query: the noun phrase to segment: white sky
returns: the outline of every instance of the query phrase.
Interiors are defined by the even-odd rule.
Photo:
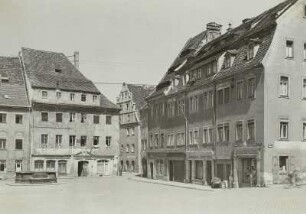
[[[229,21],[235,26],[241,23],[242,19],[254,16],[275,5],[282,0],[222,0],[216,1],[210,0],[104,0],[0,0],[0,55],[17,55],[22,47],[61,52],[71,56],[76,49],[80,52],[80,70],[90,79],[94,82],[119,82],[136,83],[157,84],[185,43],[187,39],[205,30],[207,22],[214,21],[223,25],[223,30],[227,29]],[[120,85],[97,85],[101,92],[114,102],[120,90]]]

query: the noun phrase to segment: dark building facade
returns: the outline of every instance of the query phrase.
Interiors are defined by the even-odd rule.
[[[291,172],[296,169],[306,174],[306,153],[304,140],[306,131],[306,124],[304,120],[306,116],[305,103],[302,97],[306,87],[304,78],[306,50],[305,42],[302,38],[306,35],[306,31],[297,29],[306,29],[305,10],[305,1],[288,0],[272,8],[253,18],[243,20],[242,24],[235,28],[229,28],[226,33],[221,34],[221,25],[213,22],[207,24],[207,29],[193,38],[189,39],[154,91],[148,98],[148,140],[149,144],[146,154],[148,159],[147,166],[149,178],[209,185],[213,178],[218,177],[227,184],[230,180],[236,187],[265,185],[284,182],[283,175]],[[291,109],[299,109],[292,113]]]

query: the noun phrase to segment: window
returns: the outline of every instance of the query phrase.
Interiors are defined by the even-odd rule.
[[[48,140],[48,135],[46,134],[42,134],[41,137],[41,148],[47,148]]]
[[[211,127],[208,131],[209,135],[208,136],[208,143],[211,143],[213,139],[213,130]]]
[[[293,41],[289,40],[287,40],[286,43],[286,57],[289,58],[293,58],[293,43],[294,45]]]
[[[4,172],[6,169],[6,161],[4,160],[0,160],[0,172]]]
[[[249,44],[248,47],[247,59],[250,60],[254,58],[254,45],[253,44]]]
[[[281,76],[280,78],[280,82],[279,95],[282,97],[287,97],[289,96],[289,92],[288,94],[289,90],[288,91],[289,87],[289,78],[285,76]]]
[[[194,130],[194,144],[198,144],[199,138],[199,131],[198,130]]]
[[[208,92],[204,92],[203,97],[203,105],[204,109],[208,109]]]
[[[237,100],[241,100],[243,97],[243,83],[244,82],[240,81],[238,82],[237,83]]]
[[[59,99],[61,98],[61,92],[57,91],[56,94],[56,98]]]
[[[195,161],[195,179],[202,180],[203,178],[203,162],[202,160],[200,161]]]
[[[15,160],[15,171],[18,172],[22,171],[22,162],[24,161],[20,160]]]
[[[236,141],[242,141],[243,139],[243,126],[242,122],[238,122],[236,125]]]
[[[126,136],[130,136],[130,128],[126,128]]]
[[[99,145],[99,136],[94,136],[93,141],[93,145],[95,146]]]
[[[56,122],[62,122],[63,114],[61,113],[56,113]]]
[[[133,128],[135,127],[131,128],[131,135],[134,136],[135,134],[135,128]]]
[[[248,98],[254,98],[255,96],[255,78],[249,78],[248,81],[248,89],[247,87],[248,94]]]
[[[165,144],[165,138],[163,132],[160,136],[161,140],[160,138],[161,144],[161,148],[163,148]]]
[[[204,144],[208,143],[208,130],[209,129],[205,128],[203,130],[203,142]]]
[[[44,169],[44,161],[42,160],[38,160],[34,161],[34,167],[35,171],[43,171]]]
[[[81,136],[80,145],[81,147],[85,147],[86,145],[87,137],[85,136]]]
[[[62,144],[62,135],[56,135],[55,146],[56,148],[60,148]]]
[[[106,147],[110,147],[111,145],[111,136],[106,136],[106,145],[105,143]]]
[[[288,170],[289,164],[288,160],[289,162],[289,157],[287,156],[279,156],[279,170],[285,172],[289,171]]]
[[[18,124],[22,124],[23,122],[23,115],[17,114],[15,116],[15,123]]]
[[[6,123],[6,114],[4,113],[0,113],[0,123]]]
[[[100,118],[100,116],[98,115],[94,115],[93,118],[93,123],[95,124],[99,124]]]
[[[247,130],[248,138],[246,139],[251,140],[255,140],[255,124],[254,120],[249,120],[247,123]]]
[[[306,140],[306,122],[303,122],[303,140]],[[1,139],[0,142],[1,143]],[[1,150],[1,147],[0,148]],[[1,146],[1,144],[0,145]]]
[[[126,153],[129,153],[129,144],[127,144],[126,147]]]
[[[86,102],[86,94],[81,94],[81,100],[82,102]]]
[[[15,149],[18,150],[22,150],[23,148],[23,140],[21,139],[16,139],[15,142]]]
[[[96,102],[98,97],[97,95],[93,95],[92,99],[93,97],[93,102]]]
[[[48,120],[48,113],[46,112],[41,112],[41,121],[47,122]]]
[[[306,60],[306,43],[304,43],[303,55],[303,59]]]
[[[218,105],[222,105],[223,103],[223,89],[219,89],[218,92]]]
[[[55,161],[53,160],[47,160],[46,163],[46,167],[47,171],[54,171],[55,169]]]
[[[191,130],[189,130],[189,144],[192,145],[194,141],[193,136],[193,131]]]
[[[48,93],[49,92],[45,91],[40,92],[42,93],[42,99],[47,99],[48,97]]]
[[[229,142],[229,124],[225,124],[224,127],[224,140],[225,142]]]
[[[228,87],[224,89],[224,104],[225,104],[230,102],[230,88]]]
[[[280,139],[288,139],[288,122],[286,121],[281,121],[280,124]]]
[[[112,116],[108,115],[106,117],[106,124],[110,125],[111,123],[112,125]]]
[[[70,100],[73,101],[75,100],[75,94],[74,93],[70,93]]]
[[[87,115],[85,113],[81,113],[81,123],[85,123],[86,121]]]
[[[75,122],[76,118],[76,113],[72,112],[70,112],[69,117],[70,115],[69,120],[71,122]]]
[[[225,57],[224,62],[224,68],[226,69],[231,67],[232,65],[232,56],[229,54],[228,53]]]
[[[74,135],[70,135],[69,138],[69,146],[75,146],[75,144],[76,136]]]
[[[302,94],[303,99],[306,99],[306,79],[303,79],[303,86],[302,91],[303,89]]]
[[[213,91],[212,90],[208,92],[208,100],[209,104],[208,107],[211,108],[214,106],[214,102]]]
[[[220,127],[219,125],[217,129],[218,133],[218,140],[219,142],[223,142],[224,141],[223,137],[224,139],[223,127],[221,124]]]
[[[134,153],[135,151],[135,144],[132,144],[131,147],[131,153]]]
[[[0,139],[0,151],[2,149],[6,149],[6,139]]]

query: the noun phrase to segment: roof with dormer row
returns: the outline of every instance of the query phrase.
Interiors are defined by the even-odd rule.
[[[190,40],[188,40],[186,44],[174,62],[178,62],[171,65],[167,72],[156,87],[156,91],[148,97],[151,98],[163,94],[165,89],[171,85],[171,81],[178,75],[187,70],[192,70],[195,65],[211,61],[211,59],[220,57],[223,53],[230,50],[235,52],[235,59],[232,66],[229,68],[222,68],[210,78],[200,80],[191,84],[204,84],[224,78],[233,74],[256,68],[262,66],[262,61],[268,50],[273,39],[274,33],[277,25],[276,20],[294,4],[298,1],[296,0],[287,0],[253,18],[243,20],[242,24],[237,27],[232,29],[219,37],[203,45],[201,43],[197,42],[201,35],[205,35],[205,32],[200,33],[199,35]],[[251,41],[254,42],[259,43],[259,48],[255,57],[249,60],[245,60],[247,52],[247,46]],[[179,60],[182,52],[191,44],[201,46],[196,48],[186,56],[183,60]],[[175,93],[180,90],[184,90],[187,86],[179,86],[171,93]]]

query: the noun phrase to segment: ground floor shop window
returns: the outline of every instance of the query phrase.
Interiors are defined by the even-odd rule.
[[[197,179],[202,180],[203,178],[203,161],[195,161],[195,168],[196,170],[195,175],[195,179]]]
[[[55,161],[53,160],[48,160],[46,163],[47,171],[54,171],[55,169]]]
[[[34,163],[34,167],[35,171],[43,171],[44,165],[44,161],[42,160],[36,160]]]
[[[132,161],[131,164],[131,171],[134,171],[135,169],[135,161]]]
[[[61,174],[67,174],[67,161],[58,161],[58,173]]]

